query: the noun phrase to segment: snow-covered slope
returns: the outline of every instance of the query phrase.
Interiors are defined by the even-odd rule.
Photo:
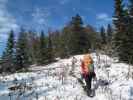
[[[76,78],[69,75],[69,71],[71,70],[71,63],[72,58],[66,59],[62,59],[57,62],[50,64],[46,66],[35,66],[35,65],[31,67],[32,72],[24,73],[16,73],[11,75],[1,76],[0,77],[0,100],[133,100],[133,80],[131,79],[132,73],[132,66],[127,65],[122,63],[118,63],[116,62],[112,59],[105,55],[96,56],[95,52],[94,54],[93,52],[92,56],[94,60],[95,66],[95,70],[97,77],[98,80],[104,80],[109,82],[111,84],[104,86],[99,85],[99,86],[96,90],[95,89],[96,93],[95,97],[91,98],[87,96],[82,88],[81,84],[78,82]],[[75,56],[78,62],[75,65],[75,69],[74,74],[78,77],[80,78],[80,58],[81,60],[83,55],[79,55]],[[13,87],[17,86],[17,88]]]

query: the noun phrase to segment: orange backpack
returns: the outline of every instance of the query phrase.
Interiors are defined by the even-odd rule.
[[[84,68],[84,72],[88,73],[91,72],[92,68],[91,69],[93,62],[93,61],[90,55],[88,53],[86,56],[85,54],[83,58]]]

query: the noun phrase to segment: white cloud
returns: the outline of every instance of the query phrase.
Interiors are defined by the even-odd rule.
[[[8,39],[8,34],[0,34],[0,40],[2,40],[6,41],[7,37]],[[4,42],[2,41],[0,41],[0,42]]]
[[[49,17],[51,14],[48,8],[36,8],[34,12],[32,14],[33,19],[33,23],[34,23],[38,25],[42,25],[47,26]]]
[[[8,12],[7,7],[8,0],[0,0],[0,33],[1,36],[4,36],[2,35],[1,34],[3,34],[10,31],[12,29],[16,30],[16,29],[20,27],[16,24],[16,21],[12,15]]]
[[[77,9],[74,7],[72,9],[75,13]]]
[[[96,19],[106,21],[111,21],[112,19],[113,18],[109,17],[109,15],[105,13],[101,13],[101,14],[96,15]]]
[[[69,2],[71,0],[60,0],[59,4],[60,3],[62,5],[63,5]]]
[[[97,19],[103,19],[108,18],[108,15],[106,13],[102,13],[97,15]]]
[[[104,13],[99,13],[101,14],[96,15],[96,21],[97,19],[96,24],[97,29],[98,28],[102,26],[106,27],[109,23],[112,23],[112,16],[111,18],[108,14]]]

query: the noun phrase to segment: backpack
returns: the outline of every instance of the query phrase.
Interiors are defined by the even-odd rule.
[[[94,72],[94,68],[93,61],[90,55],[88,54],[89,55],[84,55],[83,59],[84,67],[84,72],[88,73],[93,72]]]
[[[88,65],[89,72],[94,72],[94,64],[93,63],[91,64]]]

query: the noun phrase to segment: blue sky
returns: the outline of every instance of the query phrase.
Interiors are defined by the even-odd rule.
[[[109,23],[111,23],[111,18],[113,14],[113,8],[114,4],[113,1],[115,0],[0,0],[0,44],[1,42],[0,49],[0,55],[2,51],[3,51],[7,37],[8,36],[7,32],[12,29],[17,30],[22,26],[27,29],[32,29],[38,31],[42,30],[40,29],[47,30],[47,28],[58,29],[59,29],[65,25],[70,21],[71,17],[77,14],[77,13],[81,15],[85,24],[89,24],[93,25],[97,29],[102,25],[106,26]]]

